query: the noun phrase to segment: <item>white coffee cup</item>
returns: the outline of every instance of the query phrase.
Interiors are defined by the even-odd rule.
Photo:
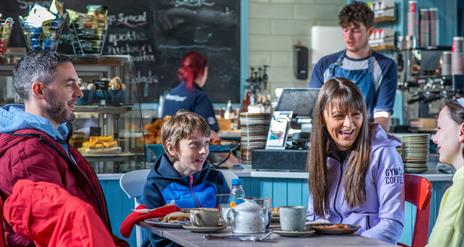
[[[219,221],[220,217],[220,213],[218,209],[214,208],[196,208],[190,210],[190,220],[193,225],[199,227],[213,227],[218,226]]]
[[[305,227],[305,208],[302,206],[284,206],[279,208],[280,214],[280,222],[281,230],[286,231],[304,231]]]

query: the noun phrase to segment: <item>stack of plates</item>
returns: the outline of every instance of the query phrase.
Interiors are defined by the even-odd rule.
[[[251,156],[252,150],[257,149],[264,149],[266,144],[267,136],[271,117],[271,113],[240,113],[240,119],[241,141],[241,157],[244,164],[251,164]]]
[[[427,159],[429,147],[429,134],[405,134],[398,136],[402,141],[401,149],[398,150],[403,160],[405,168],[405,172],[412,173],[419,173],[427,171]]]

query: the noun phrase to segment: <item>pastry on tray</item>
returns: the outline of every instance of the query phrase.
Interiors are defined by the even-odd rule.
[[[82,146],[83,147],[78,150],[82,153],[85,154],[98,154],[115,153],[119,153],[121,152],[121,148],[118,144],[118,142],[114,140],[112,136],[90,136],[89,141],[83,142]]]

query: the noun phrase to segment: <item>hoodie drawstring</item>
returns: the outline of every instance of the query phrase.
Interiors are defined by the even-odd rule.
[[[192,194],[193,199],[194,197],[195,203],[197,208],[201,208],[201,204],[200,202],[196,196],[193,190],[193,183],[194,179],[193,175],[188,176],[190,177],[190,190]]]

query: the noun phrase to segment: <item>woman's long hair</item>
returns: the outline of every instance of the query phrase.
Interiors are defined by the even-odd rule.
[[[307,164],[307,168],[309,173],[309,188],[312,198],[315,215],[324,216],[329,204],[329,191],[328,187],[326,162],[330,138],[331,138],[325,127],[324,116],[324,111],[332,107],[336,107],[343,112],[349,113],[353,110],[359,111],[363,116],[363,120],[360,132],[356,140],[351,147],[349,156],[347,169],[344,173],[344,182],[345,191],[344,198],[350,207],[358,206],[365,201],[365,176],[369,163],[370,142],[367,112],[363,96],[355,84],[349,80],[344,78],[335,78],[325,82],[320,91],[313,112],[313,125],[310,139],[311,143]]]
[[[464,122],[464,98],[460,98],[459,100],[461,100],[463,104],[462,104],[456,100],[452,100],[448,101],[445,102],[445,108],[446,106],[449,110],[451,119],[457,123],[460,124]],[[460,151],[462,152],[462,155],[464,158],[464,149]]]
[[[195,51],[191,51],[186,53],[183,58],[181,62],[180,66],[177,72],[179,79],[185,82],[187,88],[192,89],[197,78],[203,75],[207,66],[207,56],[201,54]]]

